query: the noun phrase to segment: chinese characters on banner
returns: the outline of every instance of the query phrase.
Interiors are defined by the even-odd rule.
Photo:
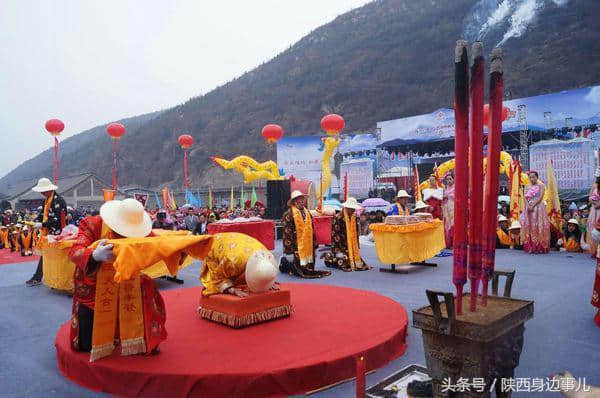
[[[369,192],[373,186],[373,167],[374,161],[371,159],[357,159],[344,162],[341,165],[341,175],[347,175],[348,191],[348,195],[360,199],[369,197]]]
[[[584,138],[570,141],[561,141],[555,140],[543,141],[530,146],[530,164],[531,170],[537,171],[541,180],[547,182],[547,159],[551,159],[553,168],[556,175],[558,187],[561,190],[569,189],[588,190],[594,181],[595,160],[594,159],[594,145],[592,141]]]

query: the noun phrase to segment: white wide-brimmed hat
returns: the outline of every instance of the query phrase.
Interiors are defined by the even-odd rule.
[[[418,200],[415,205],[414,210],[424,209],[429,207],[428,205],[421,200]]]
[[[579,222],[574,218],[572,218],[568,220],[567,223],[578,225],[579,225]]]
[[[517,229],[521,229],[522,228],[520,222],[516,220],[515,221],[514,220],[509,228],[509,230]]]
[[[258,250],[250,256],[246,264],[245,275],[246,284],[251,292],[258,293],[269,291],[275,282],[278,272],[275,259],[272,253],[266,250]]]
[[[347,208],[356,209],[354,210],[360,209],[362,208],[355,198],[353,197],[348,197],[346,201],[343,204],[342,202],[342,207]]]
[[[501,214],[499,215],[498,216],[498,222],[510,221],[503,215]]]
[[[121,200],[112,200],[104,203],[100,209],[100,215],[102,219],[111,230],[124,237],[145,237],[152,231],[152,222],[149,214],[145,212],[143,205],[138,201],[131,198]]]
[[[23,231],[25,231],[29,229],[29,228],[26,224],[23,228]]]
[[[37,185],[32,188],[33,191],[38,192],[44,192],[53,191],[58,189],[58,187],[51,182],[48,178],[40,178],[38,181]]]
[[[406,190],[399,190],[397,194],[396,198],[409,198],[411,197],[407,192]]]
[[[294,190],[291,194],[291,196],[289,200],[288,201],[288,207],[292,202],[293,200],[299,197],[306,196],[308,196],[307,195],[298,190]]]

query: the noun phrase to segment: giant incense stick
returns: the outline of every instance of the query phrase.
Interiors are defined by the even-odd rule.
[[[491,58],[489,104],[488,145],[487,166],[485,184],[485,199],[483,235],[483,262],[482,287],[482,305],[486,305],[488,281],[493,277],[495,261],[496,229],[497,217],[499,167],[501,146],[502,118],[503,77],[502,56],[502,50],[496,47],[492,52]],[[512,177],[520,179],[520,172]]]
[[[481,276],[482,266],[482,245],[483,175],[482,167],[483,155],[483,113],[484,81],[484,67],[483,46],[482,42],[475,42],[472,47],[473,64],[471,68],[470,83],[469,136],[469,209],[468,260],[468,275],[471,290],[470,311],[476,311],[478,287]]]
[[[469,94],[468,87],[469,65],[466,44],[462,39],[456,42],[455,55],[455,96],[454,100],[455,122],[455,173],[454,234],[453,277],[453,282],[457,290],[456,305],[457,314],[462,314],[462,297],[463,287],[466,282],[467,274],[467,207],[468,201],[467,197],[468,191],[468,145]]]

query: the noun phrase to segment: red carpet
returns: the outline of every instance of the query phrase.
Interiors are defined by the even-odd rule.
[[[88,353],[72,352],[69,343],[69,323],[64,324],[57,334],[56,343],[58,367],[65,376],[85,387],[122,396],[277,397],[307,392],[355,376],[355,356],[365,355],[367,370],[376,369],[403,354],[406,348],[407,313],[402,306],[389,298],[367,291],[323,285],[303,284],[283,284],[290,291],[294,312],[291,317],[238,330],[200,319],[196,313],[200,291],[199,287],[173,290],[162,293],[166,303],[168,339],[160,347],[162,352],[157,356],[108,357],[90,364]]]
[[[21,256],[19,252],[12,252],[6,249],[0,249],[0,265],[12,264],[16,263],[29,262],[37,262],[40,258],[37,256]]]

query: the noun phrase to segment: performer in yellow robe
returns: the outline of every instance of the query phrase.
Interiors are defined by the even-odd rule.
[[[20,235],[20,248],[21,256],[30,256],[33,254],[32,249],[33,240],[33,236],[31,231],[29,231],[28,225],[24,226]]]
[[[362,271],[370,269],[363,260],[360,254],[358,235],[358,225],[355,212],[360,206],[355,198],[350,197],[342,204],[343,210],[335,216],[333,220],[332,235],[332,252],[323,255],[326,266],[334,268],[338,268],[344,271]]]
[[[496,248],[510,248],[512,242],[509,231],[509,221],[504,215],[498,215],[498,222]]]
[[[202,294],[206,296],[222,293],[232,294],[241,297],[247,296],[247,290],[258,292],[279,288],[274,284],[277,271],[275,259],[272,253],[258,240],[245,234],[232,232],[215,234],[212,246],[203,265],[200,278],[204,287]]]
[[[304,278],[320,278],[325,276],[329,276],[332,272],[326,271],[315,270],[315,259],[316,237],[314,233],[311,215],[306,205],[306,194],[296,190],[292,192],[291,197],[288,203],[289,209],[282,215],[283,235],[283,254],[279,268],[281,272],[287,273]]]
[[[3,225],[0,228],[0,248],[5,249],[10,249],[9,235],[9,231],[7,227]]]
[[[581,231],[579,226],[579,222],[573,218],[568,220],[566,230],[563,238],[558,240],[557,244],[563,250],[569,252],[582,252],[580,241],[581,241]]]

